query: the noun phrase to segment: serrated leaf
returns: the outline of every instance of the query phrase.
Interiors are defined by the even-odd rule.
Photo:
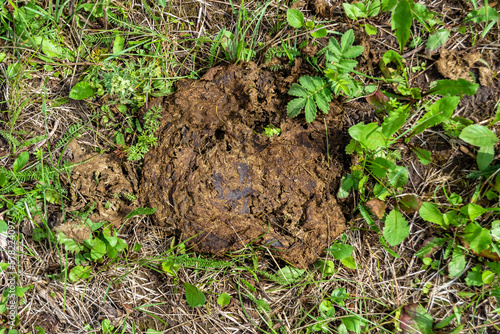
[[[482,276],[481,272],[481,268],[480,266],[476,266],[469,271],[467,276],[465,280],[467,285],[472,286],[482,286],[483,284]]]
[[[423,203],[419,211],[420,217],[426,221],[427,221],[443,227],[446,227],[446,225],[443,218],[443,214],[440,212],[438,208],[431,203],[427,203]]]
[[[285,280],[290,281],[294,281],[300,278],[305,273],[305,269],[300,269],[289,266],[285,266],[279,270],[280,272],[280,276],[282,276]]]
[[[348,58],[353,58],[357,57],[362,54],[364,49],[363,46],[359,45],[358,45],[350,48],[346,51],[343,53],[343,57]]]
[[[187,302],[190,307],[196,307],[204,305],[206,301],[206,298],[204,294],[196,287],[195,286],[188,283],[183,283],[184,288]]]
[[[395,32],[396,37],[400,47],[400,52],[403,52],[403,50],[410,37],[410,30],[412,23],[412,15],[410,5],[408,0],[399,0],[395,8],[392,13],[391,19],[391,23]]]
[[[45,39],[41,37],[35,37],[34,40],[38,47],[39,46],[41,45],[41,50],[49,57],[55,57],[59,58],[63,55],[63,51],[64,52],[62,47],[57,45],[52,41],[48,39]]]
[[[300,97],[307,97],[309,94],[307,90],[303,87],[300,85],[296,83],[293,83],[288,93],[290,95]]]
[[[492,146],[481,146],[477,154],[477,161],[478,167],[480,171],[484,171],[490,165],[494,158],[495,149],[494,151],[494,145],[490,145]]]
[[[317,111],[316,103],[314,102],[313,98],[308,98],[306,99],[305,110],[305,117],[307,122],[310,123],[315,119]]]
[[[77,100],[81,100],[94,96],[94,91],[93,89],[88,82],[82,81],[76,84],[71,90],[69,96],[72,99]]]
[[[407,236],[408,238],[410,228],[406,220],[400,212],[395,208],[387,217],[385,221],[385,225],[383,229],[383,235],[387,242],[390,246],[394,246],[399,245]]]
[[[479,84],[472,83],[467,80],[459,78],[458,80],[438,80],[436,84],[429,92],[429,94],[436,94],[453,96],[454,95],[462,95],[462,94],[471,96],[476,94],[479,87]]]
[[[313,92],[317,90],[316,86],[312,77],[308,76],[301,76],[299,79],[300,84],[306,89],[310,92]]]
[[[341,50],[342,54],[343,54],[349,50],[354,42],[355,38],[354,34],[353,29],[350,29],[344,33],[341,38],[341,44],[340,42]]]
[[[304,26],[305,22],[304,17],[301,11],[296,9],[291,8],[287,10],[287,21],[292,27],[297,28]]]
[[[491,146],[498,142],[498,138],[491,130],[484,126],[478,124],[474,124],[464,128],[459,136],[459,138],[472,145],[477,146]]]
[[[14,162],[13,167],[13,172],[16,173],[17,173],[22,170],[22,168],[26,165],[29,160],[29,153],[26,151],[24,151],[18,156]]]
[[[438,49],[440,47],[445,46],[448,40],[450,35],[450,31],[446,29],[440,29],[442,30],[437,30],[437,31],[430,35],[426,43],[426,47],[429,51],[433,51]]]
[[[297,116],[305,105],[306,104],[307,98],[303,97],[305,98],[297,98],[290,101],[287,106],[287,113],[288,117],[293,118]]]

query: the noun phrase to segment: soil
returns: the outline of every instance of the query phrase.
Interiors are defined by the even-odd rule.
[[[293,80],[262,69],[252,62],[241,66],[230,65],[213,69],[200,81],[185,80],[178,82],[176,93],[166,98],[158,146],[146,155],[140,189],[142,205],[157,208],[154,216],[156,223],[167,226],[180,234],[195,251],[219,255],[244,248],[249,243],[266,246],[277,256],[302,269],[315,261],[321,253],[345,228],[345,219],[335,196],[340,179],[344,171],[345,157],[342,153],[345,143],[340,131],[342,126],[334,112],[327,116],[330,160],[327,162],[325,124],[318,120],[308,125],[303,118],[289,119],[286,115],[286,101],[279,98],[282,87]],[[280,136],[269,137],[260,133],[269,123],[283,130]]]

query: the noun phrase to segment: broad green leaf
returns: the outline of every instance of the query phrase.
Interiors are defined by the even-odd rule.
[[[34,39],[35,43],[39,46],[41,45],[41,50],[42,48],[43,53],[49,57],[54,57],[61,58],[64,52],[62,47],[57,45],[49,39],[45,39],[41,37],[35,37]]]
[[[411,134],[414,135],[422,132],[426,129],[434,126],[450,118],[458,105],[460,98],[456,96],[452,96],[448,97],[445,97],[437,101],[429,107],[429,111],[425,114],[423,116],[417,125],[416,125]]]
[[[377,28],[374,26],[370,24],[364,24],[365,32],[368,34],[366,35],[372,36],[377,34]]]
[[[480,171],[484,171],[490,165],[494,158],[494,153],[495,153],[494,149],[494,145],[490,145],[492,146],[481,146],[477,154],[477,163]]]
[[[345,325],[347,330],[356,333],[361,333],[363,329],[366,325],[369,322],[360,316],[355,315],[353,316],[345,316],[341,318],[342,323]]]
[[[357,266],[352,256],[348,256],[348,257],[341,259],[341,263],[345,266],[350,269],[357,269]]]
[[[113,46],[113,55],[118,55],[123,49],[125,41],[125,39],[122,35],[118,34],[119,35],[116,35]]]
[[[398,0],[382,0],[381,3],[381,7],[383,12],[386,12],[392,10],[397,4]]]
[[[95,243],[92,245],[92,249],[91,250],[90,255],[93,260],[98,260],[102,258],[106,253],[106,245],[103,241],[99,239],[95,239]]]
[[[348,298],[349,296],[347,293],[345,288],[340,287],[333,290],[330,296],[330,300],[334,303],[338,305],[343,306],[345,305],[344,299]]]
[[[399,208],[403,211],[409,214],[412,213],[419,211],[422,205],[422,203],[418,196],[410,194],[409,194],[402,196],[399,203]]]
[[[356,125],[351,127],[348,131],[352,138],[356,139],[363,146],[370,150],[375,150],[379,148],[383,148],[387,146],[389,142],[388,140],[381,131],[381,129],[376,122],[367,124],[359,123]]]
[[[373,160],[369,160],[368,168],[372,174],[373,173],[380,181],[386,177],[388,171],[393,169],[396,168],[396,165],[390,161],[386,159],[381,157],[378,157]]]
[[[355,184],[355,178],[350,174],[346,175],[348,176],[343,176],[341,179],[341,185],[338,191],[337,197],[340,198],[344,198],[348,197],[349,193],[353,188]]]
[[[338,243],[336,243],[331,246],[332,247],[325,249],[330,252],[334,258],[334,259],[339,260],[349,257],[352,253],[354,249],[355,248],[351,246],[346,244]]]
[[[440,29],[442,30],[438,30],[429,36],[428,41],[427,39],[426,47],[429,51],[433,51],[438,49],[440,47],[445,46],[448,40],[450,35],[450,31],[446,29]]]
[[[474,220],[479,217],[483,214],[487,212],[488,210],[474,203],[469,203],[460,209],[460,212],[465,215],[469,216],[469,219],[473,221]]]
[[[313,99],[314,98],[308,98],[307,97],[304,112],[305,110],[305,117],[307,122],[310,123],[315,120],[317,109],[316,104]]]
[[[88,82],[82,81],[76,84],[71,90],[69,96],[72,99],[77,100],[81,100],[94,96],[95,94],[93,89]]]
[[[3,61],[6,57],[6,53],[4,52],[0,52],[0,63],[3,62]]]
[[[482,275],[480,266],[476,266],[470,270],[465,280],[467,285],[472,286],[482,286],[483,284]]]
[[[90,273],[92,269],[92,267],[75,266],[75,267],[71,269],[69,274],[68,277],[71,282],[76,282],[81,279],[87,279],[90,275]]]
[[[58,242],[63,245],[65,246],[65,250],[69,252],[74,252],[78,253],[84,249],[86,248],[84,246],[80,244],[75,242],[75,240],[66,237],[63,233],[59,232],[56,236]]]
[[[457,244],[454,248],[451,261],[448,265],[448,271],[450,276],[455,277],[459,277],[463,272],[465,268],[466,264],[466,260],[462,250]]]
[[[415,253],[415,256],[421,259],[422,259],[427,256],[429,256],[429,253],[434,252],[439,249],[446,243],[447,239],[448,238],[439,238],[435,237],[428,242],[420,249]]]
[[[468,95],[470,96],[475,95],[479,87],[479,84],[472,83],[467,80],[459,78],[458,80],[438,80],[436,85],[427,93],[432,94],[439,94],[444,96],[447,95],[453,96],[454,95]]]
[[[393,108],[390,104],[390,99],[385,95],[378,89],[376,89],[376,91],[372,94],[366,97],[367,102],[374,108],[377,113],[381,113],[384,112],[389,113]],[[402,111],[406,108],[402,107],[401,109]]]
[[[305,98],[297,98],[290,101],[287,106],[287,113],[288,117],[293,118],[297,116],[305,105],[306,104],[307,98],[303,97]]]
[[[384,120],[382,124],[382,133],[387,137],[391,136],[399,130],[405,123],[409,115],[409,108],[403,107],[397,109],[391,110],[388,115]]]
[[[301,277],[302,277],[305,271],[304,269],[300,269],[289,266],[285,266],[278,271],[280,271],[280,275],[288,281],[294,281]]]
[[[414,147],[411,147],[412,151],[416,154],[418,158],[423,165],[426,165],[431,162],[431,152],[430,152],[426,150]]]
[[[8,231],[8,225],[4,220],[0,220],[0,233],[2,233]]]
[[[419,211],[420,216],[424,220],[435,224],[445,228],[447,227],[443,219],[443,215],[435,205],[431,203],[423,203]]]
[[[149,215],[155,213],[156,209],[157,208],[149,208],[141,207],[133,210],[124,218],[129,219],[135,216],[142,215]]]
[[[474,124],[464,128],[459,136],[459,138],[472,145],[477,146],[491,146],[498,142],[498,138],[491,130],[484,126],[478,124]]]
[[[412,24],[412,15],[409,2],[408,0],[399,0],[396,7],[393,11],[391,18],[391,23],[400,47],[400,52],[403,52],[403,50],[410,37],[410,28]]]
[[[13,172],[16,173],[17,173],[22,170],[22,168],[26,165],[29,160],[29,153],[26,151],[24,151],[18,156],[14,162],[13,167]]]
[[[491,21],[498,21],[500,16],[495,8],[488,6],[484,6],[478,10],[471,11],[464,20],[464,22],[468,22],[470,21],[476,23]]]
[[[377,0],[373,1],[371,1],[367,3],[367,13],[368,17],[373,17],[379,14],[381,9],[381,1]]]
[[[223,293],[218,297],[217,302],[222,308],[227,305],[229,305],[230,301],[230,295],[226,293]]]
[[[332,303],[331,301],[324,299],[319,305],[319,311],[321,315],[325,318],[329,318],[334,316],[335,314],[335,308]]]
[[[469,243],[470,248],[476,253],[479,254],[484,250],[488,248],[492,240],[491,235],[489,230],[481,227],[474,223],[469,223],[465,228],[463,232],[463,236]]]
[[[287,21],[292,27],[297,28],[304,26],[305,22],[304,17],[301,11],[296,9],[288,9],[287,12]]]
[[[403,187],[407,183],[408,179],[408,171],[406,167],[400,166],[395,166],[395,168],[391,168],[389,171],[388,176],[389,183],[392,187],[397,188]]]
[[[359,18],[365,18],[367,17],[367,13],[365,5],[361,2],[351,4],[347,3],[343,3],[344,10],[348,18],[353,19],[351,20],[356,20]]]
[[[311,36],[315,38],[322,38],[326,36],[327,34],[327,29],[322,25],[317,25],[315,31],[311,32]]]
[[[204,294],[196,287],[188,283],[183,283],[183,285],[185,289],[185,293],[187,302],[190,307],[196,307],[204,305],[206,301],[206,298]]]
[[[411,5],[412,13],[413,17],[425,27],[431,27],[435,25],[437,21],[434,18],[434,14],[432,11],[428,10],[426,6],[418,3],[415,3]]]
[[[409,234],[410,229],[408,224],[406,220],[400,212],[396,208],[385,218],[385,225],[383,229],[383,235],[387,242],[391,246],[395,246],[400,244]]]
[[[495,274],[493,272],[486,270],[482,273],[482,280],[484,284],[490,284],[494,279],[495,278]]]
[[[426,309],[419,304],[409,304],[404,306],[400,317],[400,327],[403,333],[404,334],[431,334],[434,332],[432,330],[433,320],[431,315],[427,313]]]

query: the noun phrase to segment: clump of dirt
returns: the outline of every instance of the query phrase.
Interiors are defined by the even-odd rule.
[[[197,251],[219,255],[240,249],[251,243],[269,246],[274,254],[298,267],[306,267],[315,260],[329,243],[345,229],[345,219],[334,195],[343,171],[342,139],[334,137],[335,129],[329,127],[330,161],[326,161],[326,139],[324,123],[317,121],[307,125],[303,119],[287,119],[286,105],[277,94],[279,84],[274,74],[259,68],[252,62],[242,66],[219,67],[198,81],[185,80],[178,83],[177,91],[166,100],[158,146],[146,154],[140,191],[140,198],[145,206],[157,208],[154,216],[157,223],[166,225],[181,233]],[[260,133],[270,123],[282,129],[281,135],[270,138]]]
[[[118,227],[124,221],[125,217],[133,208],[131,201],[134,195],[138,190],[138,179],[136,174],[129,162],[123,162],[115,156],[111,154],[94,154],[83,152],[77,141],[73,140],[68,146],[74,157],[71,163],[80,163],[72,169],[70,193],[71,197],[71,206],[66,210],[69,212],[83,209],[88,204],[95,203],[97,212],[88,217],[93,221],[106,221]]]

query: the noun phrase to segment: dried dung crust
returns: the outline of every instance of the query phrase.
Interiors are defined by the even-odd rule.
[[[144,205],[157,208],[155,215],[156,222],[182,232],[182,239],[194,237],[189,243],[198,251],[219,255],[240,249],[250,243],[267,245],[278,256],[299,267],[306,267],[315,260],[329,243],[345,229],[345,219],[335,199],[333,185],[337,183],[342,173],[342,164],[332,156],[330,163],[326,163],[325,128],[320,121],[306,126],[304,120],[291,120],[286,117],[285,104],[277,97],[274,74],[260,69],[253,62],[242,66],[233,65],[216,69],[199,81],[184,80],[178,83],[177,92],[167,99],[157,148],[146,154],[140,191],[140,197]],[[281,136],[270,138],[259,133],[266,124],[274,124],[282,128]],[[331,145],[335,145],[335,138],[330,138]]]

